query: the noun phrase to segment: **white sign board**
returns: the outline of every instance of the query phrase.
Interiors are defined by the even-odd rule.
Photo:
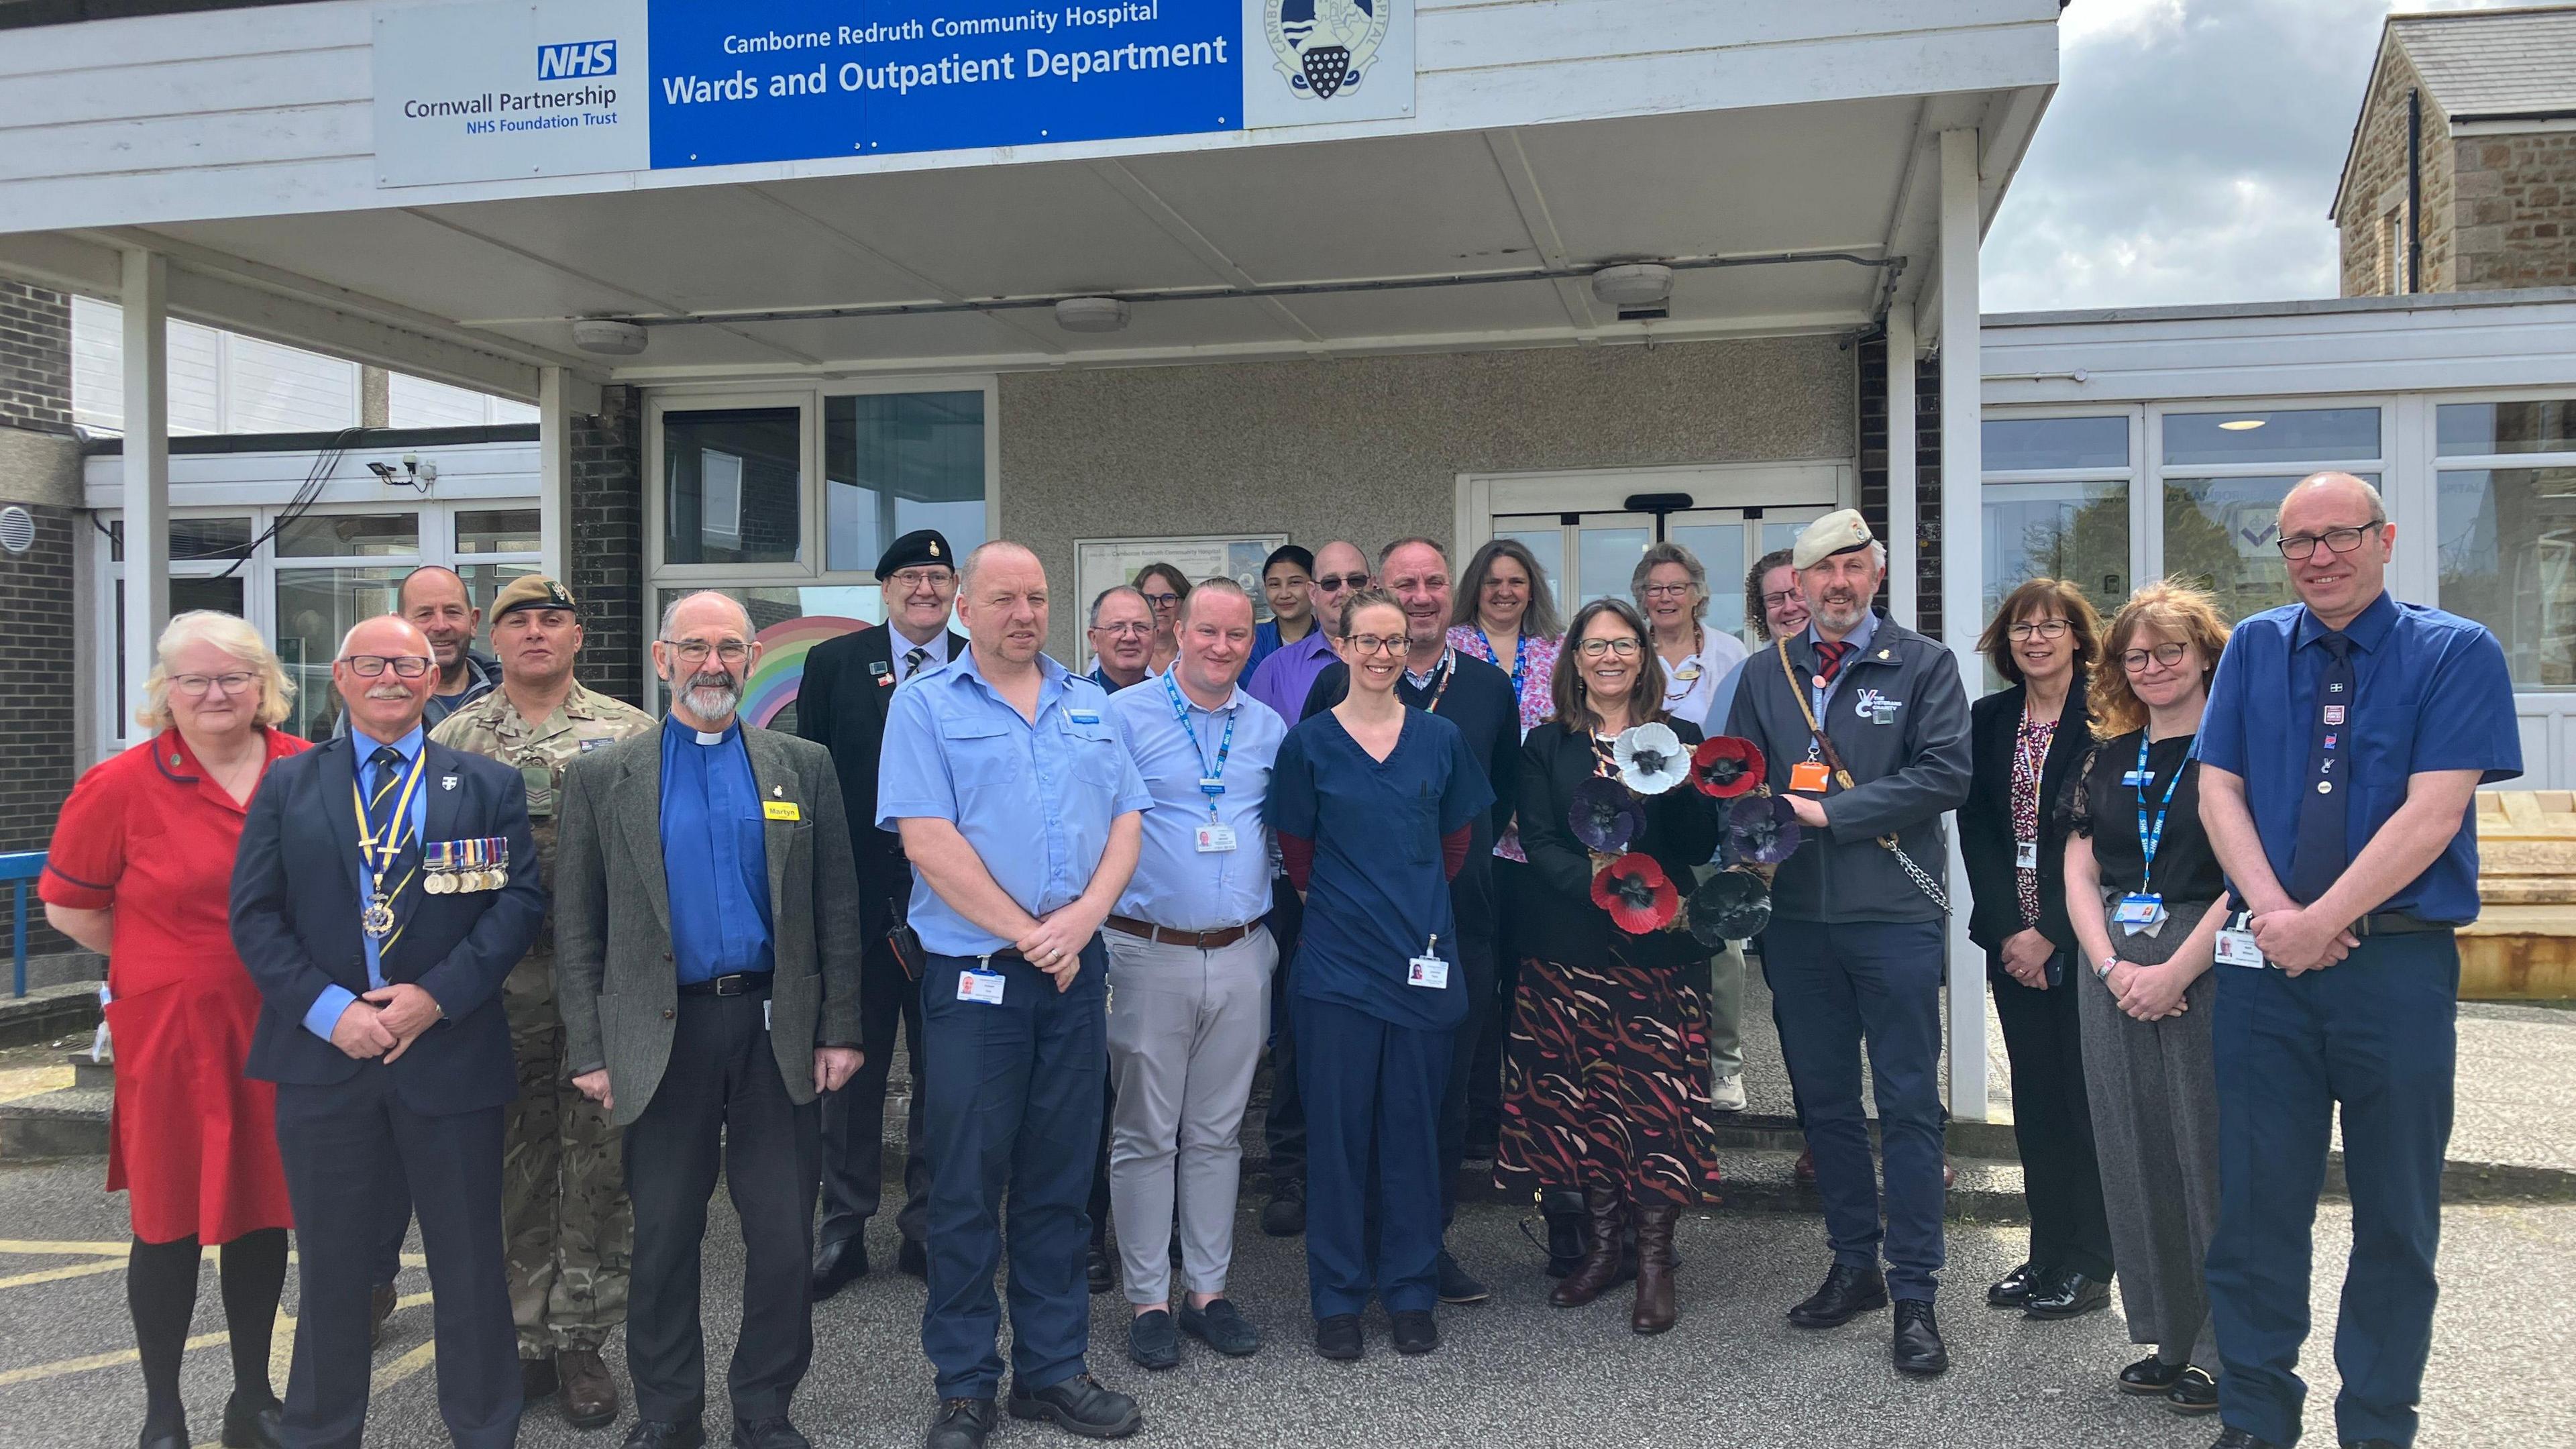
[[[1230,577],[1243,586],[1253,600],[1256,621],[1268,620],[1270,613],[1262,585],[1262,566],[1270,553],[1288,542],[1287,534],[1270,535],[1200,536],[1076,541],[1075,600],[1078,669],[1088,669],[1091,659],[1086,627],[1092,600],[1104,589],[1133,581],[1139,569],[1156,562],[1171,564],[1193,583],[1214,576]]]
[[[378,185],[395,187],[462,181],[644,169],[649,166],[648,22],[645,0],[522,0],[518,3],[461,5],[429,4],[380,10],[374,17],[374,121]]]
[[[1251,129],[1331,123],[1399,119],[1415,115],[1414,0],[1244,0],[1244,122]]]

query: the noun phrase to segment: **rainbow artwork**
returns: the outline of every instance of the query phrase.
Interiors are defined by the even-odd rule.
[[[876,626],[859,619],[832,615],[812,615],[786,620],[759,631],[756,637],[764,652],[760,662],[747,681],[742,716],[755,726],[767,728],[779,713],[797,698],[809,651],[817,644],[840,635]]]

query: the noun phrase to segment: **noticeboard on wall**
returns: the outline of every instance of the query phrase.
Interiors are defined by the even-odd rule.
[[[1216,576],[1233,577],[1253,598],[1256,621],[1266,621],[1271,615],[1261,584],[1262,566],[1270,553],[1290,542],[1287,534],[1211,535],[1113,539],[1077,539],[1073,615],[1075,625],[1077,670],[1087,670],[1092,662],[1085,625],[1092,600],[1103,590],[1115,584],[1132,582],[1138,570],[1155,562],[1169,563],[1193,581]]]

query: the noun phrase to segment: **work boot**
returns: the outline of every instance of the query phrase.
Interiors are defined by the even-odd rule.
[[[1576,1268],[1550,1291],[1550,1301],[1558,1307],[1579,1307],[1594,1301],[1620,1277],[1626,1213],[1621,1194],[1612,1187],[1596,1185],[1584,1189],[1590,1236]]]
[[[1638,1250],[1638,1264],[1631,1324],[1637,1334],[1659,1334],[1671,1328],[1676,1320],[1674,1238],[1680,1208],[1667,1204],[1637,1209],[1635,1216]]]

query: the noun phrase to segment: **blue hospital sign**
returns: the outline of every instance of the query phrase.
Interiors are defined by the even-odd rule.
[[[565,44],[540,45],[537,52],[537,77],[539,81],[614,75],[617,69],[617,49],[615,40],[595,40]]]

